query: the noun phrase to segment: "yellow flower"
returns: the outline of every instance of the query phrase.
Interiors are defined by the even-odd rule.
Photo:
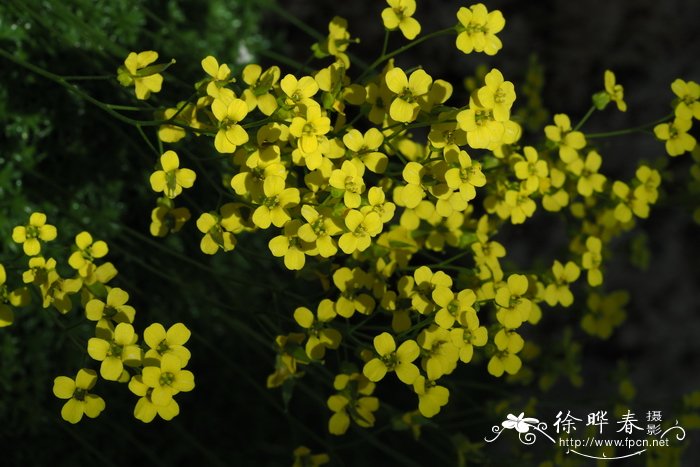
[[[602,159],[598,152],[590,150],[584,160],[580,158],[575,159],[572,163],[567,166],[568,170],[579,177],[577,184],[577,190],[579,194],[585,197],[591,196],[595,192],[602,193],[606,177],[598,172],[602,163]]]
[[[512,274],[507,278],[507,283],[499,287],[496,291],[495,298],[495,302],[498,307],[497,316],[498,321],[509,329],[513,329],[517,328],[525,321],[527,321],[533,303],[528,299],[524,297],[528,289],[528,280],[524,275],[518,274]]]
[[[422,366],[430,380],[436,380],[444,375],[452,373],[456,367],[459,357],[459,349],[453,342],[449,330],[433,324],[419,334],[416,341],[422,350]]]
[[[350,156],[356,156],[361,159],[366,168],[376,173],[384,173],[388,163],[388,159],[386,155],[378,151],[384,140],[383,134],[376,128],[371,128],[363,134],[359,130],[353,129],[349,130],[341,139],[348,150]]]
[[[179,406],[175,400],[171,398],[168,404],[161,406],[154,404],[151,400],[153,389],[144,384],[141,375],[135,375],[130,380],[128,386],[131,392],[140,397],[134,409],[134,414],[135,418],[145,423],[149,423],[154,419],[156,415],[160,416],[163,420],[171,420],[179,414]]]
[[[59,376],[54,379],[53,392],[55,396],[61,399],[68,399],[61,411],[61,415],[63,419],[73,424],[77,423],[82,419],[83,415],[93,418],[97,417],[105,408],[105,403],[102,398],[94,394],[89,393],[89,390],[93,388],[97,380],[97,375],[94,370],[84,369],[79,370],[75,379],[64,376]]]
[[[161,357],[160,366],[148,366],[143,368],[142,375],[142,381],[147,387],[152,388],[151,399],[152,403],[158,406],[165,406],[169,405],[174,395],[180,392],[190,392],[195,386],[193,374],[187,370],[182,370],[183,365],[180,359],[175,355],[167,353]]]
[[[12,324],[14,320],[14,315],[13,311],[10,307],[10,305],[16,307],[21,306],[25,306],[29,303],[30,297],[29,292],[26,287],[19,288],[12,291],[9,290],[6,283],[6,272],[4,266],[0,263],[0,328],[8,326]]]
[[[480,325],[476,312],[472,309],[467,311],[459,322],[462,327],[453,328],[450,332],[450,336],[454,345],[459,351],[459,359],[464,363],[469,363],[473,357],[474,347],[483,347],[486,343],[488,339],[488,335],[486,327]]]
[[[414,392],[418,395],[419,399],[418,409],[423,416],[427,418],[431,418],[439,413],[442,406],[448,404],[449,394],[449,390],[442,386],[437,385],[435,381],[429,380],[420,374],[413,383]]]
[[[294,319],[301,327],[305,329],[308,337],[305,348],[306,353],[311,359],[318,360],[324,357],[326,348],[337,349],[341,341],[341,335],[339,331],[329,326],[328,323],[336,317],[336,313],[334,310],[334,303],[328,299],[324,299],[318,304],[316,318],[307,307],[298,307],[294,312]]]
[[[137,99],[144,100],[148,98],[152,92],[158,93],[161,89],[163,77],[158,73],[168,67],[166,65],[150,65],[158,59],[158,53],[154,51],[145,51],[139,53],[131,52],[124,61],[124,65],[119,67],[118,72],[118,78],[122,86],[126,86],[135,85],[135,91]]]
[[[458,190],[465,201],[470,201],[476,197],[476,192],[475,187],[483,187],[486,183],[486,178],[481,170],[481,165],[477,162],[473,162],[466,151],[458,151],[452,148],[445,151],[445,159],[451,167],[444,174],[445,180],[449,188],[454,190]]]
[[[676,79],[671,85],[671,88],[674,93],[679,99],[675,109],[675,116],[682,119],[689,120],[692,118],[700,119],[700,86],[697,82],[691,81],[686,82],[680,79]]]
[[[522,362],[520,358],[507,350],[499,351],[491,357],[487,366],[487,371],[492,375],[496,377],[502,376],[504,372],[513,375],[517,373],[522,366]]]
[[[421,27],[418,21],[412,17],[416,9],[416,0],[387,0],[389,7],[384,9],[381,14],[384,26],[390,30],[400,29],[402,33],[407,39],[412,40],[420,33]]]
[[[192,187],[196,179],[196,173],[190,169],[184,168],[179,168],[179,158],[173,150],[169,150],[161,155],[160,160],[161,170],[156,170],[150,177],[150,182],[152,189],[156,192],[163,192],[167,198],[173,199],[181,193],[183,188],[188,188]]]
[[[605,91],[611,101],[615,102],[619,111],[625,112],[627,109],[627,105],[624,101],[624,90],[621,84],[616,84],[615,74],[611,71],[607,69],[604,74],[604,83]]]
[[[112,335],[107,338],[94,337],[89,339],[87,349],[91,358],[101,362],[100,371],[101,376],[106,380],[115,381],[119,380],[124,370],[124,365],[137,366],[141,364],[142,358],[142,353],[140,347],[136,345],[137,337],[131,324],[122,322],[115,327]]]
[[[319,138],[329,132],[331,127],[329,118],[323,115],[319,106],[311,106],[306,108],[306,113],[305,117],[294,117],[289,127],[290,134],[298,138],[298,146],[304,154],[311,154],[316,152],[319,147]],[[307,163],[307,167],[311,170],[318,168],[320,161],[312,166]]]
[[[506,205],[510,208],[510,219],[513,224],[522,224],[527,218],[532,217],[536,208],[536,203],[529,197],[530,193],[526,190],[521,189],[519,191],[511,190],[506,191],[504,200]]]
[[[393,218],[396,207],[394,203],[386,201],[386,197],[382,188],[378,186],[374,186],[368,191],[367,196],[369,205],[361,208],[362,213],[366,213],[372,211],[376,212],[380,217],[383,223],[387,223]]]
[[[347,431],[351,418],[359,426],[366,428],[374,426],[375,420],[374,412],[379,409],[379,400],[375,397],[370,397],[375,388],[375,384],[371,382],[363,375],[359,373],[339,374],[334,378],[334,387],[339,393],[330,396],[327,401],[327,407],[334,412],[329,421],[329,433],[336,435],[342,435]]]
[[[544,130],[547,138],[558,145],[559,149],[559,156],[564,163],[569,164],[578,158],[578,150],[582,149],[587,145],[583,133],[576,131],[572,131],[570,120],[568,116],[564,114],[555,114],[554,119],[555,125],[547,125]]]
[[[515,174],[517,178],[524,181],[523,183],[527,192],[532,193],[538,190],[542,179],[546,178],[549,172],[547,162],[538,158],[538,154],[535,147],[527,146],[523,149],[525,160],[521,160],[515,163],[513,167]]]
[[[249,87],[243,91],[242,97],[248,105],[249,112],[253,110],[257,107],[264,115],[269,116],[276,110],[278,106],[277,101],[271,91],[274,85],[276,85],[280,77],[280,70],[278,66],[273,66],[264,71],[260,65],[254,64],[249,64],[242,70],[242,79]]]
[[[345,206],[349,208],[356,208],[360,206],[361,202],[361,194],[365,189],[365,185],[363,180],[364,166],[357,158],[350,161],[344,161],[340,169],[335,169],[331,174],[329,181],[330,186],[342,194]]]
[[[691,129],[692,124],[691,120],[686,118],[676,117],[673,122],[660,124],[654,127],[654,132],[657,138],[665,142],[665,147],[668,154],[674,157],[690,151],[695,147],[696,141],[694,137],[687,132]]]
[[[399,379],[404,383],[409,385],[413,383],[419,375],[419,370],[417,366],[412,363],[419,356],[420,350],[417,343],[413,340],[406,340],[397,349],[395,340],[389,333],[384,332],[374,338],[373,343],[378,357],[373,358],[364,365],[363,369],[363,373],[370,381],[375,382],[379,381],[385,376],[387,372],[394,371]]]
[[[481,105],[486,108],[492,110],[493,118],[499,122],[505,122],[509,120],[510,116],[510,110],[516,98],[513,83],[509,81],[505,81],[501,72],[496,69],[492,69],[484,78],[486,84],[477,91],[477,97]]]
[[[107,294],[106,303],[98,299],[92,299],[86,304],[85,309],[87,319],[93,321],[110,320],[116,323],[133,323],[135,315],[135,309],[131,306],[126,304],[129,298],[129,294],[120,288],[111,288]]]
[[[196,223],[198,230],[205,234],[200,243],[200,249],[206,254],[213,255],[220,249],[226,252],[234,249],[237,243],[236,238],[232,232],[233,214],[223,209],[226,205],[221,210],[221,215],[214,212],[203,213],[198,219]]]
[[[312,250],[312,245],[305,244],[299,236],[298,233],[303,222],[298,219],[294,219],[284,224],[283,235],[276,236],[269,241],[268,246],[274,257],[283,257],[285,266],[288,270],[301,270],[305,264],[305,252]]]
[[[569,289],[569,285],[577,280],[580,274],[580,269],[575,263],[570,261],[563,265],[558,261],[555,261],[552,267],[552,272],[554,279],[554,283],[549,284],[545,290],[544,295],[544,299],[550,306],[554,306],[558,303],[565,307],[569,307],[573,303],[574,299],[573,295]]]
[[[208,95],[215,98],[220,97],[220,89],[231,81],[231,71],[227,64],[220,64],[216,58],[210,55],[206,57],[200,62],[203,69],[210,77],[206,89]]]
[[[263,189],[264,193],[261,205],[257,207],[252,216],[252,220],[255,225],[263,229],[267,229],[271,224],[277,227],[281,227],[291,218],[287,210],[300,203],[300,194],[298,189],[294,188],[285,188],[285,182],[279,177],[267,177],[264,182]]]
[[[313,207],[309,205],[302,205],[301,212],[303,218],[308,222],[299,227],[297,234],[302,240],[310,244],[315,245],[322,257],[327,258],[336,254],[337,248],[332,236],[342,233],[342,228],[335,222],[334,218],[329,217],[325,214],[322,214]]]
[[[30,256],[37,256],[41,251],[41,242],[46,242],[54,240],[58,234],[55,226],[46,223],[46,214],[39,212],[33,212],[30,216],[28,225],[22,226],[15,226],[12,232],[12,238],[14,242],[22,244],[25,255]]]
[[[602,243],[600,239],[596,237],[588,237],[585,244],[586,250],[582,256],[582,266],[584,270],[587,270],[587,279],[590,286],[595,287],[601,285],[603,281],[603,275],[600,269],[602,262],[602,257],[601,253],[602,247]]]
[[[476,297],[474,293],[471,289],[462,290],[458,294],[454,294],[449,288],[438,286],[433,290],[432,295],[433,301],[440,307],[435,316],[435,321],[441,328],[448,329],[452,328],[456,321],[461,322],[466,319],[466,314],[474,310],[473,307]]]
[[[368,315],[374,310],[376,304],[374,298],[370,295],[361,291],[371,289],[373,282],[372,276],[359,268],[350,269],[346,267],[341,267],[333,273],[333,282],[336,287],[341,293],[336,303],[335,310],[339,315],[345,318],[350,318],[356,311],[363,314]]]
[[[503,123],[495,120],[492,110],[484,107],[478,103],[475,99],[471,98],[468,108],[459,112],[456,117],[459,127],[467,133],[467,141],[470,147],[477,149],[482,149],[490,147],[492,145],[500,143],[504,136],[505,128]]]
[[[181,323],[177,323],[173,325],[166,331],[162,324],[158,323],[153,323],[145,329],[143,337],[145,342],[149,347],[144,356],[144,360],[149,365],[156,365],[161,359],[163,355],[170,354],[177,356],[181,360],[182,368],[186,366],[191,356],[190,351],[183,345],[189,340],[191,333],[187,327]]]
[[[364,251],[371,245],[371,238],[379,234],[382,230],[383,223],[378,213],[374,211],[364,213],[353,209],[348,212],[345,218],[345,224],[348,231],[341,236],[338,243],[341,249],[347,254],[351,254],[356,251]]]
[[[462,7],[458,10],[457,17],[459,24],[457,28],[459,33],[456,39],[456,47],[467,55],[473,51],[486,53],[488,55],[495,55],[502,47],[502,41],[495,35],[503,29],[505,25],[505,21],[501,12],[497,10],[489,12],[483,4],[479,3],[468,8]]]
[[[287,74],[280,82],[280,87],[287,97],[286,100],[287,105],[295,105],[300,104],[307,107],[314,106],[318,106],[318,104],[311,98],[318,92],[319,88],[313,77],[309,76],[304,76],[297,80],[297,78],[291,74]]]
[[[657,188],[660,184],[661,180],[661,176],[657,170],[654,170],[645,165],[641,165],[637,170],[635,175],[641,184],[635,188],[634,193],[635,198],[647,203],[655,203],[658,198],[658,193]]]
[[[108,245],[103,241],[93,241],[92,237],[88,232],[84,231],[77,235],[75,241],[78,251],[74,251],[69,258],[69,265],[74,269],[78,270],[81,277],[87,277],[95,270],[94,260],[104,257],[108,252]]]
[[[389,109],[389,113],[392,119],[398,122],[407,123],[415,120],[420,109],[418,99],[429,92],[432,83],[432,79],[424,70],[420,69],[413,72],[408,78],[402,69],[398,68],[393,68],[387,72],[385,79],[387,87],[397,96],[392,101]]]
[[[249,135],[239,123],[248,115],[248,106],[245,101],[235,98],[228,101],[215,98],[211,105],[212,112],[218,122],[218,131],[215,137],[215,147],[218,152],[223,153],[233,153],[237,147],[249,142]]]
[[[182,227],[191,217],[189,209],[185,207],[181,207],[175,208],[173,203],[168,197],[163,197],[158,200],[158,206],[151,211],[151,223],[149,229],[151,235],[158,237],[164,237],[170,233],[177,233]]]

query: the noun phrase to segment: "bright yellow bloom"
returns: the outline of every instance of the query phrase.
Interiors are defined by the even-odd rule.
[[[488,55],[495,55],[502,47],[502,41],[495,35],[503,29],[505,25],[505,21],[502,14],[498,9],[489,13],[483,4],[479,3],[468,8],[462,7],[458,10],[457,17],[459,21],[458,30],[459,33],[456,39],[456,47],[467,55],[473,51],[486,53]]]
[[[334,310],[334,303],[328,299],[324,299],[319,303],[315,318],[312,311],[305,307],[298,307],[294,313],[294,319],[301,327],[305,329],[308,337],[305,348],[306,354],[312,359],[319,360],[324,357],[326,348],[337,349],[341,341],[341,335],[339,331],[329,326],[328,323],[336,317],[336,313]]]
[[[313,207],[309,205],[302,205],[301,212],[303,218],[308,222],[299,227],[297,234],[302,240],[316,247],[322,257],[328,258],[336,254],[337,248],[332,236],[342,233],[343,229],[335,222],[334,218],[327,216],[327,213],[322,214]]]
[[[506,205],[510,209],[509,213],[512,224],[522,224],[527,218],[532,217],[536,209],[536,203],[530,198],[529,193],[521,188],[519,191],[511,190],[506,191],[504,200]]]
[[[371,211],[376,212],[380,217],[383,223],[387,223],[393,218],[396,208],[395,204],[386,200],[386,196],[382,188],[378,186],[370,188],[367,194],[369,205],[362,207],[361,211],[364,213]]]
[[[156,192],[163,192],[167,198],[173,199],[181,193],[183,188],[188,188],[192,187],[196,179],[196,173],[190,169],[184,168],[179,168],[179,159],[176,153],[171,150],[167,150],[160,158],[161,169],[154,172],[150,177],[150,182],[152,189]]]
[[[652,204],[656,202],[658,198],[658,191],[657,189],[661,181],[661,174],[656,170],[652,169],[645,165],[641,165],[637,170],[635,175],[641,184],[634,189],[634,197],[640,201]]]
[[[305,264],[305,252],[312,250],[312,245],[305,244],[299,236],[298,232],[303,222],[297,218],[284,223],[283,234],[275,237],[269,241],[268,246],[274,257],[283,257],[285,266],[288,270],[301,270]]]
[[[281,227],[291,218],[287,210],[300,203],[300,193],[298,189],[294,188],[285,188],[285,181],[278,177],[269,177],[265,179],[263,189],[264,193],[261,205],[257,207],[252,216],[252,220],[255,225],[263,229],[267,229],[271,224],[277,227]]]
[[[126,86],[135,85],[135,91],[137,99],[144,100],[148,98],[152,92],[157,94],[161,89],[163,78],[159,72],[164,70],[169,65],[150,65],[158,59],[158,53],[154,51],[145,51],[139,53],[131,52],[124,61],[124,65],[119,67],[118,72],[118,79],[122,86]]]
[[[143,383],[142,375],[135,375],[130,380],[128,386],[131,392],[140,397],[134,409],[134,414],[135,418],[145,423],[149,423],[154,419],[156,415],[160,416],[163,420],[171,420],[179,414],[179,406],[175,400],[171,398],[168,404],[161,406],[154,404],[151,400],[153,389]]]
[[[167,353],[161,357],[160,366],[148,366],[143,368],[142,375],[142,381],[148,387],[153,389],[151,396],[151,401],[157,406],[168,406],[173,396],[179,392],[190,392],[195,386],[193,374],[190,371],[181,369],[183,365],[180,359],[175,355]]]
[[[387,372],[395,371],[398,378],[404,383],[409,385],[413,383],[419,375],[419,370],[417,366],[412,363],[419,356],[420,350],[417,343],[413,340],[406,340],[397,349],[395,340],[389,333],[384,332],[374,338],[374,347],[378,356],[372,359],[365,364],[363,368],[363,373],[370,381],[375,382],[380,381],[385,376]]]
[[[424,70],[420,69],[413,72],[408,78],[403,70],[399,68],[393,68],[387,72],[385,79],[387,86],[396,96],[391,103],[389,113],[392,119],[398,122],[407,123],[415,120],[420,109],[418,99],[429,92],[433,80]]]
[[[220,64],[216,58],[210,55],[206,57],[200,62],[203,69],[210,77],[206,89],[208,95],[215,98],[220,98],[220,89],[231,81],[232,82],[231,71],[227,64]]]
[[[341,267],[333,273],[333,282],[335,286],[341,293],[336,303],[335,310],[337,314],[345,318],[351,318],[356,311],[362,314],[368,315],[374,310],[376,303],[372,296],[361,291],[371,289],[373,282],[373,276],[358,268],[350,269],[346,267]]]
[[[675,109],[675,116],[682,119],[689,120],[692,118],[700,119],[700,86],[697,82],[691,81],[686,82],[680,79],[676,79],[671,85],[671,88],[674,93],[679,99]]]
[[[475,311],[472,310],[465,313],[459,323],[462,327],[453,328],[450,332],[451,339],[456,348],[459,349],[459,359],[464,363],[469,363],[472,359],[474,351],[474,347],[483,347],[486,343],[488,339],[488,335],[486,327],[480,325],[479,320]]]
[[[329,132],[331,127],[331,123],[329,118],[323,114],[319,106],[311,106],[306,108],[306,113],[305,117],[298,116],[293,119],[289,127],[290,134],[298,139],[298,148],[305,154],[312,154],[317,152],[319,148],[319,138]],[[320,156],[318,162],[319,163],[310,165],[307,161],[307,166],[310,170],[314,170],[320,166]]]
[[[126,304],[129,298],[128,293],[119,288],[111,288],[107,294],[106,303],[98,299],[92,299],[86,305],[85,309],[87,319],[93,321],[106,320],[110,320],[116,323],[133,323],[135,315],[135,309],[131,306]]]
[[[546,160],[539,159],[538,154],[535,147],[527,146],[523,149],[525,160],[521,160],[515,163],[513,167],[515,174],[517,178],[524,181],[523,183],[527,192],[532,193],[538,190],[542,179],[548,176],[549,170]]]
[[[570,307],[574,300],[573,295],[569,289],[569,285],[577,280],[580,274],[580,269],[575,263],[570,261],[563,265],[558,261],[555,261],[552,267],[552,272],[554,279],[554,283],[549,284],[545,290],[544,295],[544,299],[550,306],[554,306],[558,303],[565,307]]]
[[[200,243],[200,249],[206,254],[213,255],[220,249],[226,252],[234,249],[236,245],[237,241],[233,233],[224,226],[224,220],[215,212],[203,213],[198,219],[196,223],[198,230],[205,234]]]
[[[654,127],[654,132],[657,138],[665,142],[665,147],[668,154],[674,157],[690,151],[695,147],[696,141],[694,137],[687,132],[691,129],[692,124],[691,120],[686,118],[676,117],[673,122],[660,124]]]
[[[278,108],[277,100],[271,92],[274,85],[276,85],[280,77],[280,70],[278,66],[273,66],[264,71],[258,64],[249,64],[242,70],[242,79],[249,87],[243,91],[242,97],[248,105],[249,111],[253,110],[257,107],[264,115],[269,116]]]
[[[289,105],[296,105],[300,104],[309,107],[319,105],[311,98],[317,93],[319,89],[318,85],[312,76],[304,76],[297,80],[297,78],[291,74],[287,74],[280,82],[280,87],[287,97],[286,102]]]
[[[420,33],[421,27],[418,21],[412,17],[416,9],[416,0],[387,0],[389,7],[384,9],[381,14],[384,26],[390,30],[400,29],[402,33],[407,39],[412,40]]]
[[[365,185],[363,180],[364,166],[357,158],[350,161],[344,161],[340,169],[335,169],[331,174],[329,181],[330,186],[342,194],[345,206],[349,208],[356,208],[360,206],[361,202],[361,194],[365,189]]]
[[[499,122],[507,122],[510,118],[510,110],[516,98],[513,82],[505,81],[501,72],[496,69],[492,69],[484,78],[486,84],[477,91],[477,97],[480,104],[484,107],[492,110],[493,118]]]
[[[606,70],[604,74],[604,83],[605,91],[611,101],[615,102],[619,111],[625,112],[627,109],[627,105],[624,101],[624,90],[622,85],[616,83],[615,75],[612,71]]]
[[[378,235],[382,230],[383,224],[378,212],[372,211],[365,213],[355,210],[350,210],[345,217],[345,224],[348,231],[341,236],[338,243],[341,249],[347,254],[351,254],[356,251],[364,251],[371,245],[371,237]]]
[[[4,266],[0,263],[0,328],[11,325],[14,320],[14,314],[10,306],[18,307],[19,306],[26,306],[29,302],[30,298],[29,291],[24,287],[10,291],[6,284],[6,272]]]
[[[468,108],[459,112],[456,117],[459,127],[467,133],[467,141],[470,147],[477,149],[484,149],[501,142],[504,136],[505,128],[504,123],[495,120],[492,110],[484,107],[476,100],[471,98]]]
[[[437,385],[435,381],[429,380],[420,374],[413,383],[414,392],[419,396],[419,403],[418,407],[421,414],[426,418],[430,418],[436,415],[440,412],[441,407],[448,403],[449,395],[449,390],[442,386]]]
[[[342,140],[347,149],[349,150],[350,156],[356,156],[361,159],[366,168],[376,173],[384,173],[388,163],[388,159],[386,155],[378,151],[384,140],[383,134],[376,128],[371,128],[363,135],[359,130],[351,129],[343,136]]]
[[[507,350],[499,351],[491,357],[487,366],[487,369],[490,374],[496,377],[502,376],[504,372],[513,375],[517,373],[522,366],[522,362],[520,358]]]
[[[401,187],[400,196],[397,189],[395,198],[399,204],[411,209],[416,208],[421,202],[425,195],[425,191],[422,184],[422,178],[427,174],[428,169],[419,163],[411,161],[407,163],[402,172],[402,176],[408,185]]]
[[[183,345],[189,340],[191,333],[187,327],[181,323],[175,323],[166,331],[162,324],[158,323],[153,323],[145,329],[143,337],[145,342],[149,347],[144,356],[144,361],[146,365],[157,365],[163,355],[170,354],[177,356],[181,360],[182,368],[186,366],[190,358],[190,351]]]
[[[115,381],[119,380],[124,370],[124,365],[133,366],[137,366],[141,364],[142,358],[141,348],[136,344],[137,337],[131,324],[122,322],[117,325],[111,335],[107,338],[95,337],[89,339],[87,349],[91,358],[101,362],[100,371],[101,376],[106,380]]]
[[[633,214],[641,218],[647,218],[649,214],[649,204],[644,200],[637,197],[635,193],[626,183],[619,181],[615,181],[612,187],[614,197],[620,200],[614,210],[614,216],[619,222],[624,223],[630,222],[633,218]]]
[[[39,212],[33,212],[30,216],[28,225],[22,226],[15,226],[12,232],[12,238],[14,242],[22,244],[25,255],[30,256],[37,256],[41,251],[41,242],[46,242],[54,240],[58,234],[55,226],[46,223],[46,214]]]
[[[449,188],[455,190],[459,190],[461,196],[464,201],[470,201],[476,197],[476,192],[475,187],[483,187],[486,183],[486,178],[481,170],[481,165],[477,162],[473,162],[467,152],[462,150],[458,152],[456,148],[450,148],[445,151],[445,159],[451,167],[444,174],[445,180]]]
[[[438,286],[433,290],[432,295],[433,300],[439,309],[435,316],[435,321],[441,328],[448,329],[452,328],[456,321],[459,322],[466,320],[466,314],[474,310],[473,305],[476,299],[474,292],[470,289],[464,289],[455,295],[449,288]]]
[[[606,177],[598,172],[602,163],[602,158],[596,150],[590,150],[585,159],[577,158],[567,167],[568,170],[579,177],[577,184],[577,190],[579,194],[585,197],[591,196],[594,192],[601,193],[603,190]]]
[[[449,330],[433,324],[421,332],[417,338],[417,342],[421,349],[422,362],[422,366],[430,380],[436,380],[445,375],[452,373],[456,367],[459,357],[459,348],[454,344]]]
[[[69,265],[74,269],[78,270],[81,277],[86,277],[95,270],[95,266],[93,260],[104,257],[108,252],[108,245],[103,241],[98,241],[94,242],[92,237],[88,232],[84,231],[77,235],[75,241],[78,251],[74,251],[69,258]]]
[[[554,119],[555,125],[547,125],[544,130],[547,138],[558,145],[559,149],[559,156],[563,162],[569,164],[578,158],[578,150],[582,149],[587,145],[583,133],[576,131],[572,131],[570,120],[568,116],[564,114],[555,114]]]
[[[233,153],[237,147],[249,142],[249,135],[239,123],[248,115],[248,106],[245,101],[235,98],[229,101],[215,98],[211,105],[212,112],[218,122],[218,131],[215,137],[215,147],[218,152],[223,153]]]
[[[524,297],[528,289],[528,280],[524,275],[518,274],[512,274],[507,278],[507,283],[501,286],[496,290],[495,301],[499,308],[497,312],[497,320],[509,329],[516,329],[525,321],[527,321],[533,303],[528,299]]]
[[[68,399],[61,411],[61,415],[63,419],[73,424],[77,423],[82,419],[83,415],[93,418],[97,417],[105,408],[105,403],[102,398],[94,394],[90,394],[89,390],[93,388],[97,380],[97,375],[95,371],[87,369],[80,369],[74,379],[64,376],[59,376],[54,379],[53,392],[55,396],[61,399]]]

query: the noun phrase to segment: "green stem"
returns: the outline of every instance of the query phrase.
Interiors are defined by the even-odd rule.
[[[672,113],[664,117],[653,122],[647,123],[639,126],[626,129],[600,133],[593,133],[585,135],[587,139],[591,139],[600,138],[620,136],[637,132],[645,130],[649,128],[668,121],[672,118],[674,114]]]
[[[408,44],[389,53],[385,53],[366,68],[356,81],[360,81],[378,66],[385,61],[410,49],[430,39],[443,35],[452,34],[455,30],[453,26],[442,30],[435,31],[412,41]]]
[[[382,50],[380,56],[385,56],[388,48],[388,42],[390,34],[390,30],[386,29],[383,44]]]
[[[573,129],[572,131],[578,131],[590,117],[594,112],[597,108],[595,106],[591,106],[587,112]]]

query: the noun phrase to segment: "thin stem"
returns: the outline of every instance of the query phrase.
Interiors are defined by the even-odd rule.
[[[383,45],[380,57],[385,56],[388,48],[388,43],[390,34],[390,30],[386,29],[384,38]]]
[[[362,74],[358,77],[357,81],[360,81],[379,65],[385,61],[410,49],[430,39],[440,36],[454,33],[454,27],[448,28],[436,31],[414,40],[404,46],[389,53],[384,54],[367,67],[365,69]]]
[[[620,136],[637,132],[645,130],[649,128],[668,121],[675,115],[671,113],[662,118],[657,120],[653,122],[647,123],[639,126],[626,129],[613,131],[609,132],[597,133],[586,134],[586,138],[589,139],[601,138],[610,137]]]
[[[572,131],[578,131],[590,117],[594,112],[597,108],[595,106],[591,106],[587,112],[573,129]]]

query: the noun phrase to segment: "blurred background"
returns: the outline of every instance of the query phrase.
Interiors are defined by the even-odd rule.
[[[642,412],[656,409],[675,417],[684,412],[683,396],[700,388],[700,241],[692,215],[699,197],[686,195],[690,156],[668,159],[651,131],[599,142],[606,175],[629,180],[640,161],[664,160],[663,170],[671,177],[650,219],[615,242],[616,259],[606,270],[606,290],[628,289],[627,319],[608,341],[591,338],[579,329],[585,303],[566,309],[544,309],[543,321],[526,336],[545,350],[511,385],[489,376],[482,360],[455,375],[450,405],[422,430],[422,439],[414,442],[408,430],[383,415],[374,430],[354,429],[339,439],[327,434],[326,388],[319,390],[313,385],[328,380],[313,372],[289,394],[264,388],[274,365],[273,336],[293,329],[291,315],[298,302],[293,295],[317,296],[314,282],[290,273],[268,254],[264,235],[243,237],[234,253],[205,259],[198,249],[199,235],[192,223],[179,235],[162,241],[148,236],[148,226],[155,199],[147,181],[156,161],[136,129],[113,118],[54,83],[0,57],[0,259],[5,265],[22,257],[10,238],[12,227],[24,223],[30,211],[42,210],[59,229],[59,238],[47,252],[65,259],[75,234],[85,229],[111,246],[108,258],[121,272],[114,283],[128,291],[137,310],[136,327],[141,330],[152,322],[184,322],[193,330],[191,370],[195,373],[197,389],[177,397],[182,413],[170,423],[143,424],[131,416],[136,398],[123,386],[101,381],[95,389],[108,403],[101,417],[72,426],[60,420],[61,402],[51,394],[52,380],[90,363],[72,342],[91,333],[75,310],[64,318],[35,304],[17,312],[15,325],[0,330],[0,444],[14,447],[3,454],[3,465],[82,465],[96,461],[106,465],[290,465],[294,448],[300,444],[331,455],[333,465],[507,465],[518,446],[477,446],[506,412],[518,413],[537,399],[537,417],[551,421],[558,410],[612,410],[617,404]],[[0,49],[59,75],[113,75],[129,51],[156,50],[163,61],[176,58],[155,104],[185,100],[202,74],[199,60],[210,54],[231,65],[235,74],[250,60],[269,66],[283,59],[306,63],[315,38],[297,26],[302,22],[324,35],[332,16],[347,18],[351,35],[361,39],[350,51],[368,62],[379,56],[384,34],[380,14],[385,2],[194,0],[11,0],[0,3]],[[670,111],[670,83],[676,78],[700,81],[699,3],[692,0],[651,1],[555,0],[536,2],[503,0],[484,3],[504,13],[503,49],[494,57],[460,54],[449,36],[426,42],[396,60],[403,67],[423,66],[432,76],[455,84],[454,106],[466,104],[465,76],[474,76],[478,65],[496,66],[517,86],[533,75],[542,83],[541,100],[546,111],[528,108],[520,96],[515,105],[532,124],[524,140],[536,141],[554,113],[566,112],[576,122],[590,107],[590,96],[601,89],[604,69],[612,69],[624,86],[629,112],[597,111],[583,129],[590,133],[632,127],[655,120]],[[527,226],[507,231],[500,241],[509,247],[509,262],[522,268],[546,266],[566,251],[563,226],[542,215]],[[419,1],[416,14],[425,33],[456,24],[455,13],[463,2]],[[132,91],[103,80],[76,81],[84,91],[106,103],[133,103]],[[682,466],[700,464],[700,439],[695,431],[685,438]],[[553,454],[532,449],[517,454],[523,465],[537,465]],[[190,202],[209,210],[218,193],[195,191]],[[216,176],[201,145],[192,146],[201,160],[192,169]],[[388,383],[378,393],[409,409],[414,397],[394,396]],[[399,34],[392,34],[389,51],[406,43]],[[650,456],[617,465],[643,465],[656,458]],[[153,129],[145,129],[147,138],[155,142]]]

